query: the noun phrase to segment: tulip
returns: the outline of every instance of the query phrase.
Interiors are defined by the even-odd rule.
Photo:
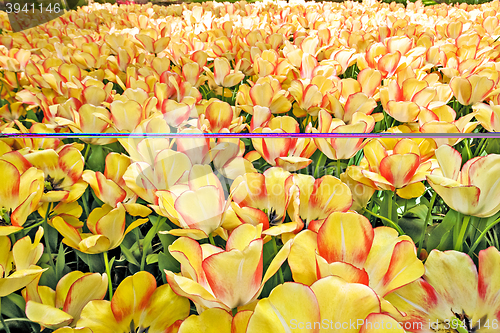
[[[239,106],[246,112],[253,115],[253,107],[258,106],[268,108],[272,114],[279,114],[288,112],[291,109],[292,105],[288,99],[288,94],[282,87],[278,80],[269,76],[263,78],[259,78],[251,88],[245,84],[240,85],[236,100]]]
[[[47,270],[36,265],[43,253],[43,245],[39,243],[43,235],[43,228],[40,227],[36,233],[33,243],[28,235],[18,240],[11,249],[11,242],[8,236],[0,236],[0,297],[7,296],[16,291],[24,287],[33,281],[39,278],[43,272]]]
[[[94,333],[105,333],[109,332],[122,333],[141,331],[146,331],[150,333],[157,333],[170,332],[174,328],[179,326],[179,322],[185,319],[189,314],[190,308],[189,301],[185,298],[177,296],[167,284],[157,287],[155,277],[148,272],[142,271],[124,279],[117,288],[111,301],[101,300],[91,300],[83,309],[76,325],[77,328],[89,328]]]
[[[330,275],[339,276],[349,282],[360,283],[369,286],[381,299],[391,292],[420,278],[424,272],[423,264],[416,256],[415,245],[409,236],[398,236],[397,231],[389,227],[380,227],[373,229],[367,218],[354,212],[334,212],[328,216],[317,232],[310,230],[301,231],[294,239],[289,258],[289,263],[294,281],[308,285],[312,285],[317,280]],[[389,304],[382,302],[385,307],[390,308]]]
[[[77,271],[73,271],[62,277],[57,284],[55,292],[50,287],[33,285],[28,286],[25,293],[26,305],[25,314],[30,320],[50,329],[56,329],[65,326],[74,326],[80,317],[80,313],[87,303],[92,300],[102,300],[106,294],[107,288],[107,275],[96,273],[84,273]]]
[[[66,222],[60,217],[56,217],[52,220],[52,224],[63,237],[63,243],[82,252],[91,254],[102,253],[115,248],[121,244],[126,235],[135,228],[147,222],[149,219],[138,219],[131,223],[125,231],[126,221],[126,210],[122,204],[119,202],[116,209],[106,204],[99,208],[95,208],[89,215],[86,224],[91,233],[85,233]]]
[[[358,166],[354,167],[361,171],[362,176],[367,178],[376,185],[377,189],[396,191],[396,194],[403,198],[407,199],[417,197],[423,194],[425,188],[422,182],[430,171],[432,165],[431,161],[425,161],[417,143],[409,139],[403,139],[398,142],[392,150],[386,149],[379,140],[373,140],[366,144],[363,149],[366,161],[360,163],[364,167]],[[354,179],[369,185],[371,183],[363,181],[361,177]]]
[[[352,196],[349,187],[337,178],[329,175],[326,175],[318,179],[308,175],[298,174],[293,174],[293,183],[296,185],[295,192],[292,196],[298,196],[298,209],[295,209],[295,205],[291,204],[288,208],[288,214],[301,224],[312,230],[317,230],[317,227],[322,224],[325,218],[331,213],[336,211],[345,212],[350,209],[352,202]]]
[[[477,103],[472,106],[472,108],[475,112],[475,117],[485,129],[489,132],[500,132],[500,105],[495,105],[492,101],[488,104],[482,103]]]
[[[490,217],[497,213],[500,209],[500,185],[491,179],[497,180],[496,175],[500,170],[500,155],[492,154],[485,156],[476,157],[466,162],[460,170],[462,158],[459,152],[447,145],[444,145],[436,150],[436,157],[440,167],[427,176],[429,184],[445,202],[449,207],[465,215],[481,217]]]
[[[199,313],[208,308],[221,308],[227,311],[250,304],[258,298],[265,284],[278,270],[288,256],[292,240],[287,242],[274,258],[263,276],[263,240],[261,236],[262,226],[253,226],[249,224],[239,226],[233,230],[227,241],[225,251],[210,244],[201,244],[187,237],[181,237],[168,247],[170,254],[181,263],[181,275],[177,275],[170,271],[165,270],[168,282],[176,294],[189,298],[196,304]]]
[[[338,332],[359,333],[391,332],[404,333],[404,331],[393,317],[383,313],[380,303],[374,291],[367,286],[355,283],[349,283],[339,277],[331,276],[320,279],[310,286],[293,282],[285,283],[274,288],[269,297],[259,301],[248,323],[247,333],[283,333],[297,331],[316,333],[334,331]]]
[[[373,129],[375,125],[375,121],[373,117],[357,111],[353,116],[349,125],[345,124],[342,120],[332,118],[328,112],[321,110],[318,115],[318,129],[312,128],[313,133],[370,133]],[[363,138],[315,138],[314,141],[318,147],[328,158],[336,160],[352,158],[366,143]]]
[[[490,92],[493,90],[495,83],[494,81],[485,76],[475,75],[471,75],[466,78],[458,77],[454,77],[450,82],[450,86],[456,99],[463,105],[469,105],[481,102],[486,99]]]
[[[127,169],[130,165],[130,158],[124,155],[115,153],[109,153],[105,160],[105,168],[104,173],[85,170],[82,175],[83,180],[89,184],[98,198],[106,204],[116,209],[120,202],[130,215],[145,217],[152,213],[150,209],[139,204],[135,203],[137,196],[126,186],[125,181],[122,177]]]
[[[213,75],[210,70],[207,69],[207,76],[214,81],[215,85],[228,88],[236,85],[243,80],[245,76],[239,69],[239,62],[233,70],[231,69],[231,65],[228,59],[224,58],[216,58],[214,61]]]
[[[316,150],[316,146],[313,140],[309,138],[282,138],[271,137],[267,138],[252,138],[252,142],[255,150],[271,165],[280,167],[288,171],[296,171],[306,167],[313,161],[309,159]],[[282,117],[276,117],[267,122],[265,127],[260,127],[253,130],[253,133],[299,133],[299,126],[296,120],[291,117],[284,116]]]
[[[87,185],[81,178],[84,167],[84,159],[79,150],[71,145],[66,145],[58,148],[57,150],[49,149],[38,151],[25,155],[26,160],[30,162],[35,167],[43,171],[45,176],[45,187],[46,191],[41,198],[41,202],[56,202],[61,201],[68,203],[75,201],[83,195]]]
[[[423,332],[449,329],[458,332],[497,332],[500,319],[500,301],[497,296],[500,256],[499,251],[492,246],[479,252],[478,267],[469,256],[463,253],[455,251],[444,251],[432,250],[425,264],[425,274],[422,278],[393,292],[386,297],[404,316],[396,317],[407,327],[421,327],[410,332]]]
[[[168,233],[178,236],[186,236],[196,239],[202,239],[208,237],[222,225],[224,216],[230,201],[226,201],[224,194],[224,190],[219,180],[213,173],[209,165],[194,165],[189,172],[187,184],[177,184],[164,191],[157,191],[158,201],[158,205],[150,205],[159,215],[167,217],[174,223],[183,229],[172,229]]]
[[[230,190],[233,195],[231,205],[232,209],[241,223],[248,223],[254,225],[262,224],[263,228],[265,234],[274,235],[278,235],[287,232],[292,232],[301,230],[303,226],[299,221],[284,223],[286,215],[286,210],[292,200],[293,186],[293,177],[289,172],[277,167],[274,167],[267,170],[262,174],[258,173],[248,173],[235,179],[231,186]]]
[[[245,333],[247,328],[248,322],[253,313],[254,312],[248,310],[240,311],[233,317],[229,312],[220,308],[210,308],[198,315],[192,315],[184,320],[180,325],[178,333],[202,332],[211,333]]]
[[[29,215],[36,210],[39,203],[43,195],[43,172],[34,167],[31,167],[30,163],[18,152],[9,152],[0,156],[0,173],[5,176],[4,180],[0,188],[0,218],[5,224],[0,226],[0,235],[4,236],[15,232],[21,230]]]

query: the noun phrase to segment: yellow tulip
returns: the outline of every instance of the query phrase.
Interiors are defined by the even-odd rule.
[[[8,236],[0,236],[0,297],[6,296],[26,286],[33,281],[39,278],[43,272],[47,270],[35,265],[43,254],[43,245],[39,243],[43,235],[43,228],[40,227],[36,233],[33,243],[28,235],[18,240],[11,249],[11,242]]]
[[[152,333],[172,332],[171,329],[178,328],[181,321],[189,315],[190,307],[188,299],[176,295],[167,284],[157,287],[155,277],[148,272],[142,271],[124,279],[117,288],[111,301],[101,300],[90,301],[82,310],[81,316],[76,325],[77,328],[89,328],[94,333],[122,332],[139,331],[146,331]]]
[[[485,156],[476,157],[466,162],[460,170],[462,158],[459,152],[447,145],[443,145],[435,151],[440,168],[433,171],[427,178],[430,185],[445,202],[451,208],[465,215],[481,217],[489,217],[497,213],[500,209],[500,186],[497,180],[496,174],[500,173],[500,155],[492,154]]]
[[[176,294],[189,298],[196,304],[199,313],[208,308],[219,308],[229,311],[235,308],[244,306],[256,300],[260,294],[265,284],[278,270],[289,254],[291,241],[287,242],[274,258],[263,276],[263,241],[261,237],[262,225],[256,227],[249,224],[244,224],[233,230],[227,242],[225,251],[210,244],[201,244],[189,238],[181,237],[168,247],[170,254],[181,263],[181,276],[165,270],[169,284]]]
[[[80,313],[87,303],[92,300],[102,300],[106,294],[107,290],[107,275],[96,273],[84,273],[77,271],[73,271],[62,277],[57,284],[55,291],[46,286],[38,286],[38,284],[32,284],[28,286],[24,294],[26,301],[26,316],[32,321],[38,323],[43,327],[55,329],[65,326],[74,326],[80,317]]]

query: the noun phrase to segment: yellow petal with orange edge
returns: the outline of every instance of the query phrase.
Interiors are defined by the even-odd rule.
[[[250,224],[244,224],[239,227],[233,230],[229,239],[226,244],[226,251],[229,251],[235,249],[242,251],[250,244],[253,240],[261,238],[262,229],[262,225],[254,226]]]
[[[141,204],[133,203],[123,203],[123,205],[128,214],[132,216],[136,216],[145,217],[151,214],[152,210],[149,208]]]
[[[345,213],[335,212],[330,214],[318,232],[318,253],[329,263],[337,261],[341,261],[349,263],[359,268],[363,266],[370,251],[374,235],[373,229],[367,218],[356,213],[350,212]]]
[[[291,156],[287,157],[279,157],[275,159],[276,165],[277,166],[282,168],[287,171],[296,171],[302,169],[306,167],[313,162],[312,161],[312,160],[302,157]]]
[[[385,314],[372,313],[365,319],[359,332],[360,333],[406,333],[402,325],[392,317]]]
[[[236,85],[240,82],[245,78],[245,74],[244,74],[240,72],[238,73],[232,73],[226,76],[223,81],[222,86],[225,87],[232,87]]]
[[[473,104],[478,102],[482,102],[488,95],[495,85],[494,81],[485,76],[471,75],[468,79],[472,87],[471,95],[470,99],[469,104]]]
[[[420,112],[420,107],[416,103],[407,101],[390,101],[387,103],[387,107],[386,111],[395,119],[401,122],[412,122],[416,121]]]
[[[462,105],[467,105],[471,104],[470,102],[472,94],[473,88],[470,82],[465,78],[457,77],[455,77],[451,79],[450,83],[449,83],[455,97]]]
[[[253,105],[257,105],[265,107],[269,107],[271,104],[273,97],[273,91],[271,87],[269,87],[269,84],[263,84],[257,83],[250,89],[249,94],[250,97],[253,103]]]
[[[111,153],[106,156],[105,165],[105,169],[104,173],[105,177],[112,180],[118,184],[122,181],[123,175],[128,167],[131,163],[130,157],[122,154],[115,153]]]
[[[156,281],[153,275],[145,271],[141,271],[124,279],[120,284],[116,290],[111,301],[111,308],[115,318],[118,323],[123,322],[127,324],[134,319],[134,323],[138,323],[141,316],[141,312],[145,309],[148,304],[150,298],[156,288]]]
[[[82,328],[75,328],[67,327],[63,327],[58,329],[53,333],[93,333],[91,329],[86,327]]]
[[[28,319],[41,325],[54,329],[70,324],[73,320],[72,316],[59,309],[46,305],[31,301],[27,301],[25,312]]]
[[[99,219],[95,225],[95,233],[102,235],[106,237],[110,240],[110,244],[111,248],[115,247],[120,244],[116,244],[121,238],[124,232],[125,226],[125,218],[126,212],[123,206],[119,205],[118,207],[111,210]]]
[[[5,176],[3,184],[0,188],[0,199],[3,207],[7,209],[8,211],[13,210],[17,207],[19,203],[18,200],[20,180],[20,175],[18,169],[12,164],[3,160],[0,160],[0,170],[1,174]]]
[[[0,297],[4,297],[9,295],[14,292],[24,287],[34,280],[48,269],[37,268],[33,268],[21,270],[16,271],[5,278],[0,279]]]
[[[335,262],[328,264],[326,260],[317,254],[316,255],[316,260],[318,276],[318,279],[328,276],[336,276],[340,277],[346,281],[352,283],[358,283],[363,284],[368,286],[369,282],[369,278],[368,275],[364,269],[360,269],[348,263],[342,262]]]
[[[315,322],[320,322],[321,319],[319,306],[314,292],[309,287],[299,283],[288,282],[274,287],[268,298],[261,299],[257,304],[254,313],[250,319],[248,325],[247,333],[289,333],[294,328],[300,328],[302,332],[315,333],[319,332],[319,327],[312,327]],[[299,323],[304,323],[304,327],[298,327]],[[310,323],[310,327],[305,327],[305,323]],[[294,323],[297,326],[293,327]]]
[[[344,107],[344,115],[343,120],[346,122],[350,122],[353,116],[356,112],[360,112],[369,115],[377,105],[377,104],[373,98],[367,96],[363,93],[357,93],[349,96]]]
[[[200,229],[208,235],[218,228],[222,222],[222,216],[225,204],[224,199],[219,190],[214,186],[204,186],[195,191],[186,191],[179,196],[176,201],[174,207],[182,217],[184,228],[193,228]],[[192,209],[194,205],[197,209]]]
[[[104,236],[100,235],[95,235],[87,234],[82,236],[82,240],[79,244],[79,250],[84,253],[95,254],[104,252],[110,250],[110,242],[108,238]],[[66,245],[65,239],[62,240]]]
[[[185,320],[184,321],[179,328],[179,333],[189,333],[193,332],[206,333],[233,333],[231,329],[232,322],[233,318],[230,313],[222,309],[216,308],[212,308],[206,310],[199,315],[192,315]]]
[[[456,251],[449,251],[443,252],[436,250],[432,250],[427,259],[425,265],[425,273],[424,278],[435,290],[440,297],[447,301],[447,304],[453,312],[458,313],[463,311],[468,314],[474,313],[477,299],[478,298],[477,287],[478,281],[477,270],[472,260],[467,254]]]
[[[413,153],[408,153],[403,155],[397,154],[391,155],[386,157],[381,161],[380,166],[380,175],[386,179],[389,182],[396,188],[402,188],[408,184],[414,175],[417,170],[420,161],[419,156]]]
[[[105,274],[93,273],[95,274],[87,274],[74,282],[71,286],[67,294],[64,304],[63,311],[73,316],[75,321],[79,319],[81,311],[90,300],[101,300],[105,297],[108,287],[107,275]]]
[[[168,248],[169,253],[180,263],[183,270],[183,276],[188,277],[195,281],[202,283],[205,278],[202,266],[202,258],[203,260],[202,250],[198,242],[190,238],[184,237],[180,237],[171,244]]]
[[[132,132],[140,122],[142,117],[142,106],[138,102],[130,100],[126,102],[115,100],[110,105],[111,118],[115,126],[120,130],[124,130],[130,132]]]
[[[392,291],[416,280],[422,276],[425,272],[423,264],[416,256],[416,252],[415,245],[411,242],[406,240],[397,243],[393,250],[389,266],[382,280],[377,285],[371,284],[376,291],[383,297]]]
[[[79,279],[88,274],[79,271],[74,271],[67,274],[61,278],[57,284],[56,289],[55,299],[55,303],[54,307],[64,310],[63,308],[68,293],[73,283],[74,283]]]
[[[302,230],[293,240],[293,242],[288,259],[289,266],[290,266],[293,278],[294,281],[308,285],[310,285],[317,280],[315,254],[317,250],[317,233],[310,230]]]
[[[364,319],[371,313],[380,312],[380,303],[377,295],[372,289],[365,285],[354,283],[349,283],[339,277],[333,276],[329,276],[315,282],[311,287],[316,296],[319,306],[322,320],[326,319],[335,323],[345,323],[356,322]],[[358,333],[359,328],[350,325],[342,328],[344,332]],[[332,295],[334,295],[335,301],[332,301]]]
[[[211,293],[198,283],[192,280],[165,270],[166,275],[168,283],[177,295],[189,298],[195,303],[202,306],[209,308],[217,307],[225,309],[230,310],[227,306],[214,297]]]
[[[276,236],[283,235],[281,234],[296,232],[299,227],[299,223],[295,222],[286,222],[288,223],[283,223],[275,226],[271,226],[269,229],[263,231],[262,233],[263,235]]]
[[[215,254],[205,259],[202,264],[208,282],[216,298],[222,302],[230,309],[249,303],[260,288],[262,279],[262,249],[263,243],[261,239],[253,240],[242,252],[236,249]]]
[[[396,192],[397,195],[404,199],[410,199],[414,198],[419,197],[425,192],[425,187],[423,183],[422,182],[418,182],[416,183],[410,184],[400,189],[397,189]]]
[[[88,303],[81,312],[80,318],[76,324],[77,327],[86,327],[91,329],[93,333],[125,332],[130,330],[130,322],[123,322],[119,323],[116,321],[109,301],[99,300],[95,300]]]
[[[155,333],[165,332],[169,326],[173,325],[178,320],[183,320],[189,316],[190,308],[189,299],[178,296],[172,290],[169,285],[165,284],[157,288],[150,297],[146,310],[144,318],[138,323],[140,327],[148,327],[148,332]]]
[[[56,216],[52,221],[53,226],[65,239],[65,244],[77,249],[79,248],[79,244],[82,239],[79,232],[72,226],[66,222],[60,217]]]
[[[233,317],[232,322],[231,333],[246,333],[247,327],[248,327],[248,323],[250,319],[253,314],[253,311],[249,310],[242,310],[244,311],[240,311]]]
[[[285,243],[273,259],[269,265],[262,279],[262,284],[260,289],[259,294],[255,295],[254,298],[255,299],[258,297],[263,288],[265,283],[277,272],[282,265],[285,260],[287,260],[290,254],[292,244],[295,240],[291,239]]]
[[[23,229],[23,227],[11,226],[0,226],[0,236],[7,236],[18,231]]]
[[[479,252],[478,279],[478,305],[476,309],[476,314],[477,318],[482,318],[486,313],[489,318],[495,318],[495,312],[498,308],[498,302],[496,296],[497,291],[500,290],[499,267],[500,269],[500,252],[492,246]]]
[[[466,215],[474,215],[479,213],[477,209],[480,193],[480,189],[473,185],[467,186],[459,184],[441,176],[429,175],[427,178],[429,184],[445,202],[451,208]]]
[[[204,231],[197,229],[191,228],[189,229],[172,229],[168,231],[168,234],[179,237],[186,237],[190,238],[194,240],[198,240],[205,239],[209,237]]]

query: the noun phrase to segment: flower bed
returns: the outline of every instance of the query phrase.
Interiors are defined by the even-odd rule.
[[[143,332],[256,332],[498,332],[500,257],[497,225],[500,220],[500,146],[494,132],[500,131],[499,1],[478,5],[383,4],[375,1],[335,3],[279,2],[202,3],[166,6],[93,4],[31,29],[13,33],[6,13],[1,17],[0,158],[0,268],[1,323],[7,332],[53,330],[58,333]]]

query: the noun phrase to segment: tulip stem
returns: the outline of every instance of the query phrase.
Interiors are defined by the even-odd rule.
[[[487,138],[483,138],[480,143],[478,147],[475,151],[474,156],[480,156],[482,154],[483,150],[486,146],[485,147],[486,139]]]
[[[463,220],[462,227],[461,227],[459,235],[455,243],[455,245],[454,249],[457,251],[462,251],[465,234],[468,228],[470,219],[472,217],[469,215],[465,215]]]
[[[468,253],[468,254],[471,258],[474,251],[480,243],[485,236],[488,231],[490,230],[500,222],[500,218],[498,218],[492,223],[482,232],[481,233],[472,246]]]
[[[425,233],[429,222],[429,220],[432,214],[432,210],[437,196],[437,192],[434,192],[428,206],[428,210],[425,221],[423,227],[419,244],[418,250],[417,252],[419,257],[420,257],[425,237]]]
[[[321,163],[320,163],[325,155],[322,153],[321,153],[317,161],[316,160],[316,164],[314,174],[314,178],[318,178],[319,177],[318,170]]]
[[[11,333],[9,328],[4,320],[3,315],[1,313],[1,297],[0,300],[0,321],[6,333]]]
[[[340,178],[341,170],[341,165],[340,161],[341,163],[340,159],[337,159],[336,162],[336,177],[339,178]]]
[[[109,299],[111,302],[113,294],[113,290],[111,276],[108,257],[108,253],[106,250],[104,253],[103,251],[103,255],[105,266],[106,272],[108,280],[108,291]]]
[[[280,266],[278,270],[278,272],[280,284],[284,284],[284,278],[281,266]],[[272,237],[272,242],[275,255],[275,257],[278,253],[278,251],[276,241],[276,237]]]
[[[43,227],[45,231],[44,236],[43,235],[46,250],[49,256],[49,263],[55,273],[55,268],[51,251],[50,247],[50,243],[48,235],[49,229],[48,219],[52,208],[52,202],[49,202],[48,205],[46,213],[44,219],[43,223]]]
[[[211,245],[216,246],[215,243],[214,239],[211,233],[209,234],[209,238],[210,244],[213,244]]]
[[[398,231],[400,235],[404,235],[404,233],[400,226],[395,223],[387,218],[377,214],[365,208],[363,208],[363,212],[366,212],[373,216],[378,218],[386,222],[392,226],[390,227],[392,227]]]

